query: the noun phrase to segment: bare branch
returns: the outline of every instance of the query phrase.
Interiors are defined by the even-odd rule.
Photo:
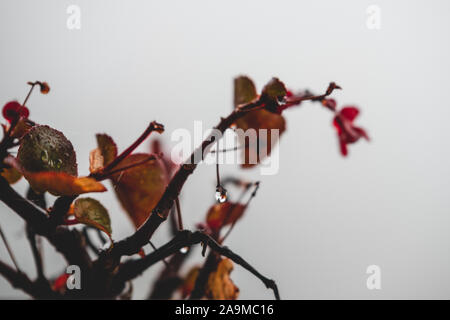
[[[215,141],[215,136],[211,134],[202,143],[191,155],[189,160],[179,167],[178,171],[174,175],[168,185],[163,195],[144,224],[132,235],[116,243],[114,247],[103,259],[106,264],[114,259],[117,263],[120,257],[124,255],[131,255],[137,253],[151,238],[156,229],[167,219],[170,210],[189,176],[193,173],[197,166],[196,160],[201,159]],[[240,106],[225,118],[222,118],[218,125],[213,128],[222,133],[228,128],[237,120],[249,112],[256,109],[260,109],[261,105],[257,103],[251,103],[247,105]]]
[[[151,266],[161,260],[173,254],[182,248],[188,246],[188,247],[202,242],[205,246],[209,246],[211,249],[219,254],[231,259],[235,263],[240,265],[254,275],[264,283],[266,287],[272,289],[276,299],[280,299],[278,289],[274,281],[265,277],[240,256],[235,253],[227,247],[221,245],[208,235],[206,233],[199,231],[193,232],[186,230],[182,230],[173,239],[156,251],[139,260],[131,260],[121,264],[118,272],[115,278],[116,284],[119,287],[125,283],[125,282],[135,278]]]
[[[24,273],[16,271],[0,260],[0,273],[14,288],[21,289],[32,297],[38,299],[55,299],[60,298],[59,294],[53,291],[47,283],[43,282],[32,282]]]
[[[20,271],[20,269],[13,253],[11,248],[1,227],[0,228],[0,235],[4,243],[10,257],[15,267],[18,272]]]

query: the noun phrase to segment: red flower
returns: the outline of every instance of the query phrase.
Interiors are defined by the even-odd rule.
[[[27,107],[21,105],[19,102],[15,101],[10,101],[4,105],[2,112],[4,118],[10,122],[17,120],[21,117],[26,118],[28,118],[29,114],[29,111]]]
[[[59,292],[61,291],[65,291],[67,281],[70,275],[71,274],[63,273],[55,280],[54,281],[52,285],[52,289]]]
[[[353,122],[358,115],[360,111],[355,107],[349,106],[343,108],[338,112],[337,112],[333,122],[334,127],[336,128],[340,145],[340,150],[342,155],[345,156],[348,154],[347,148],[347,144],[353,143],[357,141],[362,137],[369,141],[369,138],[364,129],[361,128],[354,125]]]

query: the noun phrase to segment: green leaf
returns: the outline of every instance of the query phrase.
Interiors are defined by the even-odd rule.
[[[257,94],[255,85],[251,79],[245,76],[240,76],[234,79],[234,106],[236,107],[241,104],[245,104],[250,102],[257,98]]]
[[[116,144],[110,136],[105,134],[98,134],[96,135],[98,147],[100,150],[101,154],[103,157],[103,165],[104,167],[108,165],[110,163],[116,158],[118,153]]]
[[[272,78],[266,85],[263,89],[262,92],[262,97],[267,100],[273,102],[277,103],[281,100],[286,96],[287,92],[286,88],[283,82],[282,82],[277,78]]]
[[[109,215],[107,210],[98,200],[91,198],[79,198],[74,203],[74,214],[78,222],[94,227],[108,234],[110,238],[112,232],[111,227],[111,223]]]

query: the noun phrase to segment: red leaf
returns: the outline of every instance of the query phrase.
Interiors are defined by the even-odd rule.
[[[206,218],[206,222],[209,228],[214,232],[219,232],[222,227],[233,224],[239,219],[241,218],[247,206],[237,203],[225,202],[223,203],[214,204],[209,210]]]

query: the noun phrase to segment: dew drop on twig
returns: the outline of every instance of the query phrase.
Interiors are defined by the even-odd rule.
[[[219,186],[216,188],[215,199],[220,203],[225,203],[223,202],[227,201],[227,190],[221,186]]]

